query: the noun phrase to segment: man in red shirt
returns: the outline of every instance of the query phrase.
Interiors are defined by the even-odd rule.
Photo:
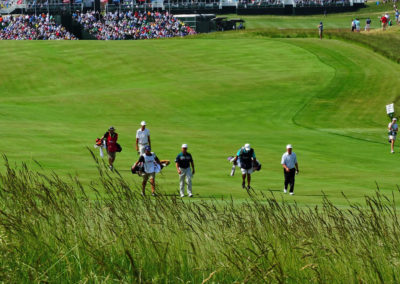
[[[110,170],[113,170],[113,164],[115,160],[116,156],[117,149],[118,149],[117,145],[118,135],[115,131],[115,129],[112,125],[104,135],[101,139],[105,139],[106,143],[107,151],[109,162],[109,166]]]
[[[380,20],[381,20],[382,26],[382,30],[385,30],[387,25],[388,20],[386,16],[384,15],[383,15]]]

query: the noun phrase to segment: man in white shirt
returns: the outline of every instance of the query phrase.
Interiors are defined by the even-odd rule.
[[[298,174],[299,172],[296,154],[292,151],[292,146],[293,145],[289,144],[286,147],[287,151],[282,156],[281,165],[283,166],[284,172],[284,193],[288,193],[287,192],[288,185],[290,185],[290,195],[294,195],[295,174]]]
[[[143,121],[141,123],[141,128],[138,129],[136,135],[136,151],[137,151],[139,155],[143,155],[145,151],[145,147],[148,146],[152,147],[151,146],[150,136],[150,132],[146,127],[146,123],[147,122]]]
[[[390,122],[388,126],[389,136],[389,141],[391,144],[391,152],[393,155],[394,151],[394,145],[396,138],[398,130],[397,118],[394,117],[392,120],[392,122]]]

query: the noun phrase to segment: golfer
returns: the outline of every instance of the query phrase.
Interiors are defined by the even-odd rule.
[[[176,165],[176,168],[179,175],[180,183],[180,196],[182,197],[186,196],[184,194],[185,180],[186,178],[187,188],[187,193],[189,197],[193,197],[192,190],[192,176],[194,175],[195,171],[193,159],[191,154],[187,152],[187,148],[188,148],[187,144],[183,144],[181,148],[182,148],[182,152],[178,154],[175,161]]]
[[[319,36],[322,41],[323,35],[323,22],[320,22],[319,26],[318,24]]]
[[[117,147],[118,134],[115,131],[115,129],[112,125],[108,130],[109,131],[105,133],[101,139],[101,140],[105,139],[106,143],[108,157],[109,163],[109,168],[112,172],[113,168],[113,164],[115,160],[116,157]]]
[[[146,146],[150,146],[151,147],[150,135],[150,131],[146,128],[146,123],[147,122],[143,121],[141,123],[141,128],[138,129],[136,133],[136,152],[137,150],[138,154],[143,155],[145,152],[145,148]]]
[[[233,161],[236,164],[239,159],[240,168],[241,166],[242,178],[242,188],[244,189],[246,188],[245,184],[246,178],[247,176],[247,187],[248,191],[251,187],[250,188],[251,179],[251,175],[253,172],[253,163],[256,159],[255,153],[253,148],[251,148],[250,144],[245,144],[244,147],[243,147],[239,149],[235,158]]]
[[[293,145],[289,144],[286,147],[287,151],[282,156],[281,164],[282,164],[284,172],[284,193],[287,193],[288,185],[290,185],[290,195],[294,195],[295,174],[298,174],[299,172],[296,154],[292,151],[292,146]]]
[[[392,121],[393,122],[390,122],[388,126],[389,136],[389,141],[391,144],[391,153],[394,153],[394,145],[396,138],[398,130],[397,118],[393,118]]]
[[[155,176],[162,168],[161,162],[155,154],[155,153],[151,152],[151,147],[146,145],[145,149],[145,153],[142,155],[140,157],[133,167],[134,169],[139,163],[143,163],[144,171],[143,175],[142,190],[142,195],[145,196],[145,191],[146,185],[148,180],[150,180],[152,195],[153,196],[155,196]]]

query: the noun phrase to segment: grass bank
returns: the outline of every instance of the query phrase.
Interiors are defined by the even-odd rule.
[[[98,165],[98,176],[99,184],[86,191],[75,177],[66,183],[56,175],[46,175],[32,171],[25,166],[18,169],[11,168],[6,162],[6,171],[0,175],[0,279],[9,283],[44,282],[95,282],[176,283],[235,282],[264,283],[345,282],[400,282],[400,226],[395,203],[400,193],[394,192],[388,197],[377,191],[374,196],[366,196],[362,204],[349,203],[349,208],[344,210],[334,206],[327,197],[323,197],[321,206],[312,208],[300,208],[277,199],[273,194],[251,193],[247,201],[239,204],[230,199],[224,200],[213,199],[201,202],[187,202],[160,194],[155,198],[142,197],[136,193],[135,186],[127,182],[121,177],[112,177]],[[88,195],[95,195],[96,199],[89,199]]]
[[[399,50],[400,42],[400,27],[392,27],[388,30],[383,32],[380,30],[372,30],[369,32],[360,32],[362,33],[351,32],[347,29],[325,29],[324,34],[324,39],[338,39],[361,45],[367,47],[380,54],[400,64],[400,54]],[[224,36],[219,33],[200,35],[200,37],[219,38],[223,37],[230,38],[244,37],[253,38],[261,37],[276,38],[318,38],[318,29],[295,29],[287,28],[289,29],[266,28],[264,29],[252,29],[244,31],[225,32]]]

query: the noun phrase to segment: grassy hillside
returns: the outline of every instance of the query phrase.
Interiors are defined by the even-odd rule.
[[[123,151],[117,158],[116,166],[130,182],[139,182],[138,177],[129,175],[129,167],[137,158],[133,146],[135,132],[141,120],[146,120],[151,131],[154,151],[162,158],[173,160],[178,152],[181,143],[188,143],[197,165],[194,188],[197,197],[224,196],[232,195],[239,199],[247,195],[240,187],[239,177],[228,177],[230,166],[225,159],[247,141],[254,146],[257,156],[263,164],[263,170],[254,175],[253,186],[258,191],[282,191],[282,174],[280,159],[287,143],[293,143],[299,158],[301,174],[298,178],[295,200],[303,204],[319,203],[322,190],[340,205],[344,202],[339,192],[344,191],[355,201],[375,189],[377,182],[383,190],[393,190],[398,182],[397,171],[398,155],[390,155],[386,135],[387,120],[384,105],[397,99],[399,80],[399,66],[365,48],[336,40],[235,38],[221,39],[214,35],[204,39],[179,39],[159,41],[124,42],[1,42],[0,64],[5,71],[0,78],[1,127],[6,130],[6,138],[1,151],[13,162],[25,161],[35,168],[34,160],[38,160],[46,171],[56,171],[62,175],[75,174],[86,184],[96,177],[94,164],[85,147],[92,147],[95,138],[102,135],[109,125],[114,125],[119,133]],[[177,191],[177,177],[173,165],[157,178],[162,190],[172,193]]]
[[[326,18],[323,14],[307,16],[276,16],[268,15],[246,16],[241,16],[239,17],[245,19],[247,29],[273,28],[284,29],[316,29],[320,21],[323,21],[325,29],[346,29],[350,30],[352,19],[359,18],[361,23],[362,28],[364,28],[366,18],[369,17],[372,21],[371,28],[379,28],[380,24],[379,20],[383,13],[388,12],[393,20],[395,19],[393,7],[393,3],[382,4],[378,6],[374,3],[367,3],[367,7],[354,12],[341,13],[335,14],[327,14]],[[233,15],[229,15],[236,18],[239,16]]]

